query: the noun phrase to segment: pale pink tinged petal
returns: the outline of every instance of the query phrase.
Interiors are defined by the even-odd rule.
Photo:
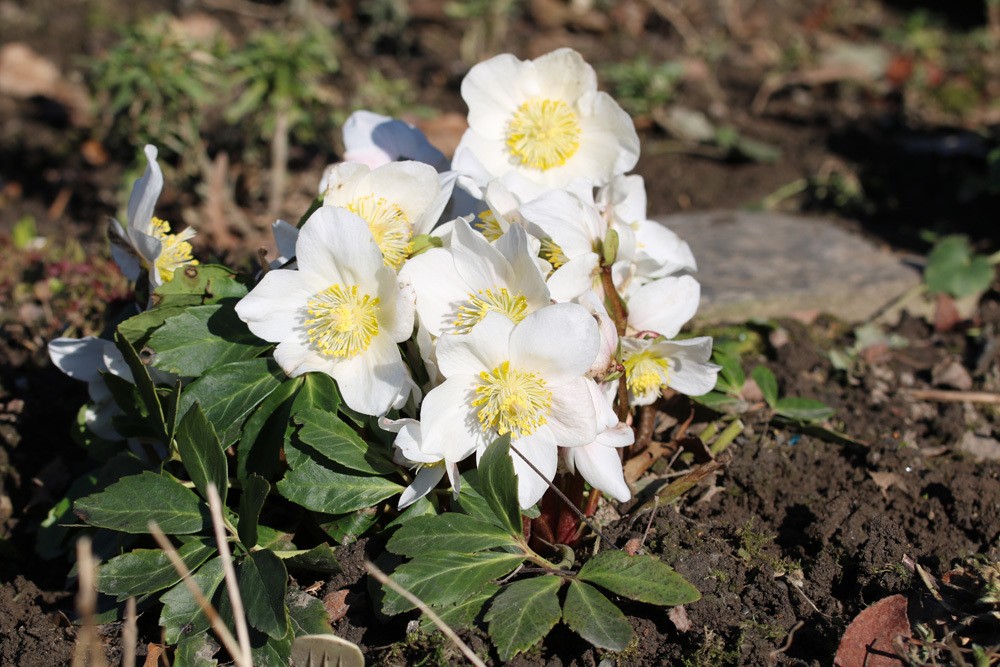
[[[388,411],[406,385],[407,372],[402,360],[399,349],[389,336],[379,332],[372,340],[363,352],[349,359],[335,363],[331,370],[331,374],[337,382],[344,400],[350,408],[367,415],[380,416]]]
[[[573,448],[568,455],[572,457],[576,469],[590,485],[621,502],[628,501],[631,497],[631,493],[624,479],[622,462],[618,450],[595,443],[582,447]]]
[[[280,343],[274,350],[274,358],[276,362],[290,377],[296,377],[309,372],[322,372],[332,377],[333,363],[315,351],[301,340],[297,339],[290,339]]]
[[[409,281],[416,294],[416,308],[420,321],[432,335],[438,336],[453,329],[459,307],[468,300],[470,290],[456,270],[453,256],[450,250],[434,248],[407,261],[400,271],[400,278]]]
[[[358,285],[360,290],[368,294],[374,294],[377,290],[376,273],[384,264],[382,255],[365,221],[348,210],[336,207],[324,206],[317,210],[301,228],[296,250],[300,270],[323,277],[331,284]]]
[[[415,317],[415,303],[416,295],[409,281],[396,275],[394,271],[386,267],[381,267],[377,273],[379,306],[378,320],[379,326],[394,341],[398,343],[409,339],[413,333]]]
[[[472,293],[482,290],[509,286],[512,276],[512,271],[509,263],[482,235],[476,232],[463,220],[457,220],[454,226],[451,248],[454,259],[455,269]]]
[[[594,441],[598,434],[596,410],[587,387],[588,380],[578,377],[575,381],[551,388],[552,404],[546,427],[550,429],[560,446],[571,447],[583,445]]]
[[[91,336],[78,339],[65,337],[57,338],[49,342],[48,347],[49,356],[54,365],[65,374],[74,379],[88,383],[100,379],[100,372],[104,370],[103,357],[105,348],[109,341]]]
[[[589,253],[569,260],[550,275],[546,283],[552,299],[558,302],[568,302],[578,297],[594,287],[594,282],[599,266],[599,256],[595,253]]]
[[[508,317],[491,311],[467,334],[462,335],[448,334],[443,335],[438,339],[436,351],[438,367],[445,377],[456,375],[477,375],[482,372],[488,372],[509,359],[509,341],[515,325]]]
[[[412,483],[402,491],[397,508],[401,510],[407,507],[417,500],[427,495],[438,483],[444,475],[446,471],[444,465],[437,465],[421,468],[416,474]]]
[[[416,426],[416,436],[411,429],[408,437],[415,442],[419,440],[419,421],[412,418],[405,418],[393,419],[383,416],[377,420],[379,428],[387,432],[399,434],[406,426]],[[400,446],[399,437],[394,445]]]
[[[354,199],[359,182],[372,170],[368,165],[350,162],[343,162],[328,166],[320,182],[319,194],[324,197],[324,206],[346,206]]]
[[[513,113],[526,98],[520,87],[524,84],[528,66],[511,54],[502,54],[473,66],[461,83],[461,94],[469,109],[468,118],[469,126],[491,141],[502,141],[505,135],[505,117]]]
[[[572,102],[585,93],[597,90],[597,78],[593,68],[588,64],[578,52],[569,48],[559,48],[532,61],[533,68],[543,95],[548,98]]]
[[[147,166],[143,176],[134,182],[127,208],[128,222],[129,228],[148,234],[152,233],[152,219],[155,205],[163,187],[163,178],[161,170],[157,162],[157,148],[152,145],[145,145],[144,151],[147,161]]]
[[[511,443],[511,456],[518,482],[518,501],[522,509],[529,508],[541,499],[548,487],[548,483],[554,478],[558,463],[558,449],[552,434],[543,426],[532,435],[521,438]],[[525,457],[537,470],[533,469],[524,461]]]
[[[422,451],[426,454],[440,456],[450,463],[458,463],[497,436],[484,433],[479,421],[476,409],[470,404],[477,398],[474,389],[478,377],[471,375],[457,375],[451,377],[428,393],[421,407],[421,419]]]
[[[700,285],[692,276],[680,276],[663,278],[640,287],[628,300],[628,326],[633,332],[651,331],[668,338],[674,338],[680,330],[696,313],[700,299]]]
[[[594,251],[594,243],[602,239],[597,239],[592,223],[580,199],[562,190],[555,190],[531,201],[520,208],[521,213],[526,221],[536,226],[556,243],[570,259]]]
[[[516,326],[510,337],[510,360],[513,367],[541,373],[550,383],[561,384],[584,375],[595,361],[600,344],[600,337],[595,320],[581,305],[568,303],[561,303],[548,306],[530,314]]]

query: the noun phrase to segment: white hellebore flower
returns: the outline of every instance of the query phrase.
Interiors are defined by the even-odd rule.
[[[319,208],[302,227],[295,247],[299,270],[270,270],[256,287],[236,305],[237,314],[257,337],[278,344],[274,354],[276,361],[292,378],[311,371],[324,372],[335,379],[348,406],[367,415],[381,415],[404,401],[412,385],[397,344],[411,337],[414,320],[413,292],[383,262],[382,254],[364,220],[344,209],[326,206]]]
[[[639,139],[630,117],[607,93],[597,91],[596,73],[575,50],[562,48],[531,61],[522,61],[509,54],[500,55],[474,66],[462,82],[461,93],[469,109],[468,117],[469,127],[456,150],[452,168],[471,177],[483,188],[489,178],[501,178],[520,198],[529,199],[548,189],[563,187],[575,178],[583,177],[598,185],[606,184],[613,175],[628,172],[638,161]]]
[[[420,451],[421,439],[420,423],[413,419],[406,418],[398,420],[382,420],[381,425],[385,430],[398,433],[394,445],[396,449],[394,460],[397,464],[409,466],[415,470],[415,475],[411,484],[402,491],[397,507],[402,510],[428,494],[446,474],[457,498],[460,487],[460,480],[457,462],[447,463],[441,455],[430,455]]]
[[[562,450],[567,467],[571,473],[579,472],[590,485],[621,502],[631,499],[631,493],[624,479],[622,460],[617,448],[629,446],[634,443],[634,432],[631,427],[619,421],[608,398],[597,385],[591,385],[591,394],[597,416],[598,435],[594,442],[580,447],[566,448]]]
[[[345,208],[363,219],[367,224],[384,257],[385,265],[398,270],[412,251],[414,237],[429,233],[437,222],[451,195],[453,184],[452,176],[440,177],[433,167],[419,162],[408,161],[388,163],[372,170],[363,164],[341,163],[331,166],[325,174],[321,186],[325,205]]]
[[[373,169],[388,163],[402,159],[413,160],[431,165],[440,172],[448,170],[448,161],[440,151],[433,147],[422,132],[410,123],[366,110],[352,112],[343,126],[343,136],[345,148],[344,161],[363,164]]]
[[[702,337],[680,340],[666,340],[658,338],[653,340],[625,337],[621,339],[625,372],[630,405],[647,405],[655,402],[661,394],[661,387],[665,385],[689,396],[700,396],[714,389],[720,367],[708,361],[712,353],[712,337]]]
[[[550,304],[549,294],[542,276],[528,250],[527,232],[518,225],[514,225],[493,244],[472,229],[464,219],[455,220],[449,248],[433,248],[407,261],[399,275],[411,283],[416,294],[416,306],[421,326],[435,337],[447,333],[463,334],[469,332],[491,312],[501,313],[517,324],[530,313]]]
[[[109,237],[112,243],[112,256],[125,276],[133,282],[138,279],[143,268],[148,270],[151,290],[172,279],[176,268],[198,262],[192,258],[192,248],[188,241],[196,233],[191,227],[178,234],[171,234],[169,223],[153,216],[154,207],[163,187],[163,175],[156,161],[157,151],[156,146],[146,145],[144,149],[148,164],[143,176],[135,181],[127,207],[127,225],[123,226],[119,221],[112,218]]]
[[[555,304],[534,312],[515,325],[509,318],[491,312],[466,335],[443,335],[437,343],[437,358],[440,370],[447,379],[427,394],[420,410],[421,452],[441,457],[448,463],[457,463],[475,452],[479,457],[498,436],[509,435],[512,442],[512,459],[518,478],[518,496],[521,507],[529,507],[539,500],[556,472],[559,446],[571,447],[589,444],[597,438],[597,419],[590,391],[593,381],[584,377],[597,354],[600,340],[595,321],[583,307],[575,304]],[[539,472],[526,465],[522,454]]]
[[[692,276],[669,276],[646,284],[632,291],[627,300],[628,315],[626,335],[653,334],[669,339],[674,338],[685,324],[696,314],[700,299],[700,284]]]

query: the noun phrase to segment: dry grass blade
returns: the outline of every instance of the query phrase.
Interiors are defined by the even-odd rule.
[[[251,648],[246,618],[227,537],[222,512],[222,502],[215,484],[209,483],[207,487],[209,504],[217,543],[224,570],[227,589],[230,598],[238,640],[241,651],[241,658],[236,663],[252,667]]]
[[[471,664],[481,667],[486,667],[485,663],[478,657],[466,643],[462,641],[448,625],[420,599],[391,579],[381,570],[369,561],[365,561],[365,567],[369,574],[375,578],[378,582],[388,587],[416,606],[441,630],[443,634],[459,648]]]
[[[166,536],[155,521],[151,521],[148,526],[151,534],[164,552],[199,606],[208,619],[217,636],[225,648],[235,660],[238,667],[252,667],[251,661],[243,662],[242,649],[215,609],[207,599],[193,579],[190,571]]]
[[[93,667],[106,667],[107,663],[98,635],[95,621],[97,604],[97,563],[93,556],[90,537],[83,536],[77,541],[78,591],[76,602],[78,613],[82,621],[82,627],[78,636],[72,663],[73,667],[82,667],[86,665]]]
[[[136,601],[134,597],[130,597],[126,604],[124,624],[122,632],[123,655],[122,660],[122,667],[134,667],[136,659],[137,625]]]
[[[1000,393],[996,393],[977,391],[943,390],[937,389],[929,389],[925,390],[917,389],[909,389],[903,388],[902,392],[916,399],[941,402],[963,402],[993,404],[1000,404]]]

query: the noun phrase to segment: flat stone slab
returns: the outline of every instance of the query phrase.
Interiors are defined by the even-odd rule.
[[[849,322],[862,321],[921,281],[920,273],[892,254],[828,221],[766,212],[715,211],[661,216],[656,219],[689,243],[698,263],[696,277],[702,285],[702,302],[696,320],[700,323],[739,322],[754,318],[782,317],[815,312],[827,313]]]

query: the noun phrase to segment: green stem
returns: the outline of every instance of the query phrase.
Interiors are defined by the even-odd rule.
[[[726,427],[716,440],[712,444],[709,449],[713,456],[718,456],[729,447],[738,435],[743,431],[744,423],[738,418]]]

